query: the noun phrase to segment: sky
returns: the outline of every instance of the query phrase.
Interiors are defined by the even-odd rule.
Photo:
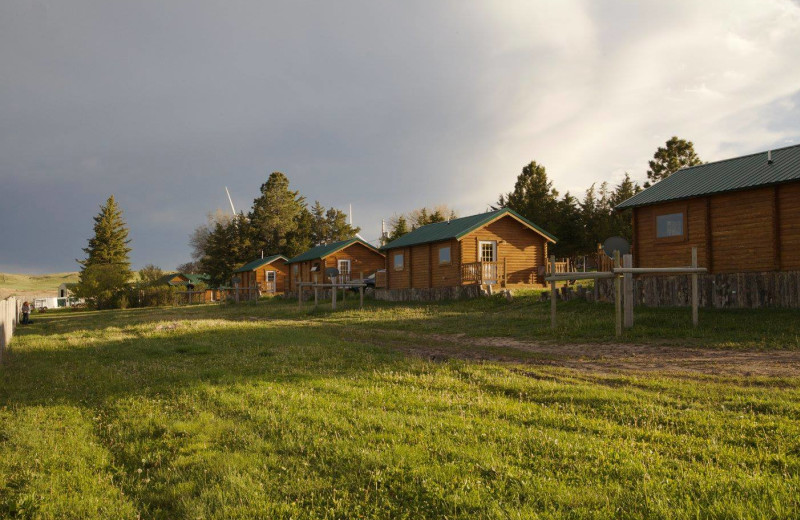
[[[510,189],[523,166],[533,160],[545,166],[558,191],[580,196],[592,183],[619,181],[626,171],[642,182],[654,151],[673,135],[693,141],[701,160],[710,161],[800,143],[800,2],[791,0],[482,2],[440,1],[311,2],[134,0],[128,2],[4,0],[0,4],[0,272],[73,272],[92,231],[92,218],[111,193],[118,199],[130,229],[133,268],[151,263],[169,270],[190,259],[188,236],[214,209],[230,210],[224,188],[228,186],[237,210],[247,211],[271,171],[283,171],[306,199],[345,210],[352,204],[354,222],[367,240],[378,239],[382,219],[423,206],[448,204],[462,216],[480,212]]]

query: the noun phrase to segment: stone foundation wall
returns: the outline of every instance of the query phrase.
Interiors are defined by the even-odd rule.
[[[375,299],[387,301],[432,301],[449,300],[467,298],[474,298],[482,296],[485,292],[481,286],[475,285],[417,289],[375,289]]]

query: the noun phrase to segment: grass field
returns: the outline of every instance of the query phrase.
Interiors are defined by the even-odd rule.
[[[56,273],[37,275],[5,273],[0,273],[0,299],[13,295],[28,298],[50,296],[56,296],[59,286],[63,283],[72,283],[78,281],[78,272],[68,272],[66,273]]]
[[[0,371],[0,518],[794,518],[800,509],[800,313],[794,311],[702,312],[700,329],[690,329],[685,309],[637,310],[637,327],[621,341],[614,340],[611,306],[570,303],[560,306],[560,330],[548,331],[548,306],[523,297],[509,303],[499,299],[428,305],[370,304],[367,310],[298,309],[296,302],[275,301],[246,305],[94,312],[56,312],[34,316],[34,324],[21,330]]]

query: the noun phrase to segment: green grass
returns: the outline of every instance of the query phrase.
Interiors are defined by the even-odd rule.
[[[800,380],[794,378],[679,376],[657,373],[597,373],[529,362],[499,363],[458,360],[435,362],[405,355],[393,346],[402,341],[435,342],[424,334],[462,334],[566,342],[576,338],[610,342],[613,331],[611,307],[570,303],[562,306],[563,326],[554,333],[548,330],[548,306],[521,297],[511,303],[493,299],[433,305],[371,304],[368,310],[316,311],[278,300],[251,305],[95,312],[56,312],[37,316],[34,324],[21,330],[0,373],[0,518],[792,518],[800,508]],[[656,333],[668,343],[736,348],[797,349],[797,312],[703,312],[698,332],[688,327],[685,309],[638,311],[638,324],[625,340],[640,342]]]
[[[78,281],[78,272],[70,272],[68,273],[57,273],[38,275],[4,273],[0,273],[0,288],[22,291],[57,291],[58,287],[63,283],[74,283]]]

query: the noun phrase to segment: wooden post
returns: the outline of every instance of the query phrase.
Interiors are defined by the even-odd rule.
[[[508,277],[507,270],[507,255],[503,260],[503,287],[507,287],[508,282],[507,281],[507,275]]]
[[[338,292],[336,287],[335,284],[332,287],[332,309],[336,311],[337,296],[337,292]]]
[[[554,279],[551,283],[551,328],[554,329],[556,328],[557,322],[556,318],[557,296],[556,282]],[[555,272],[555,257],[554,255],[550,257],[551,277]]]
[[[234,284],[235,290],[235,303],[237,303],[238,304],[240,300],[239,290],[239,286],[238,282]]]
[[[298,307],[302,307],[302,287],[299,283],[298,286]]]
[[[624,284],[624,328],[632,328],[634,324],[634,304],[633,297],[634,293],[633,288],[633,275],[630,273],[626,273],[623,278]],[[633,267],[632,254],[627,254],[623,256],[623,266],[627,268]]]
[[[615,300],[615,312],[616,334],[618,337],[622,335],[623,327],[622,304],[622,280],[621,276],[617,275],[614,278]],[[620,268],[620,256],[619,251],[614,251],[614,268]]]
[[[315,284],[314,289],[314,307],[316,310],[316,308],[318,304],[318,288]]]
[[[691,288],[692,310],[692,318],[693,326],[697,328],[699,321],[699,316],[698,307],[699,303],[698,278],[698,273],[691,273]],[[692,261],[691,268],[698,268],[697,247],[692,247]]]
[[[364,301],[364,287],[362,286],[359,287],[360,305],[360,309],[363,309]]]

